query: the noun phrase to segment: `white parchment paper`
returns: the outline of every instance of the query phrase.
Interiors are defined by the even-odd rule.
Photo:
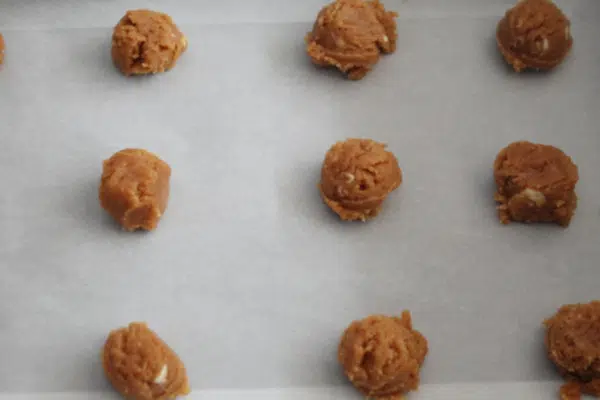
[[[538,382],[559,379],[543,353],[541,322],[562,304],[596,299],[600,274],[600,24],[599,0],[560,1],[571,20],[575,44],[571,56],[558,70],[547,74],[514,74],[500,58],[494,43],[495,26],[511,0],[387,0],[387,7],[400,12],[398,51],[384,58],[364,81],[349,82],[335,72],[313,68],[305,55],[302,41],[323,1],[270,0],[177,1],[52,1],[14,0],[0,3],[0,29],[7,43],[6,60],[0,71],[0,180],[3,189],[0,198],[0,392],[14,400],[17,392],[34,399],[51,392],[75,400],[106,390],[98,353],[109,330],[143,319],[182,356],[197,398],[341,398],[350,393],[335,361],[339,336],[349,322],[373,313],[395,314],[410,308],[416,327],[428,337],[431,350],[422,373],[424,388],[415,398],[438,399],[457,392],[462,398],[547,398],[559,385]],[[499,149],[520,138],[555,145],[567,152],[580,167],[579,206],[571,227],[499,225],[494,209],[491,165]],[[381,215],[370,223],[342,224],[320,201],[316,188],[323,155],[333,142],[349,137],[368,137],[388,143],[403,168],[405,183],[390,196]],[[170,205],[157,231],[150,233],[124,233],[99,209],[97,190],[102,160],[124,147],[142,147],[159,154],[173,169]],[[189,49],[172,72],[148,78],[126,79],[113,68],[109,54],[111,29],[127,8],[154,8],[171,14],[189,39]],[[307,387],[332,387],[320,391],[302,390]]]

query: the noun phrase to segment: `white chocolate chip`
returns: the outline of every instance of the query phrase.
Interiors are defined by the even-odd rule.
[[[355,178],[356,177],[352,174],[348,173],[344,173],[343,176],[345,177],[346,181],[346,183],[350,183],[354,182]]]
[[[546,52],[549,48],[549,42],[547,38],[543,38],[542,40],[537,40],[535,43],[537,50],[543,53],[544,52]]]
[[[154,383],[160,385],[164,385],[167,381],[168,372],[168,368],[166,364],[164,365],[163,365],[158,375],[154,380]]]
[[[534,202],[539,207],[543,206],[546,202],[546,199],[543,193],[540,192],[529,188],[528,187],[520,193],[528,199]]]
[[[384,44],[385,43],[389,42],[389,39],[387,35],[384,35],[382,41],[383,39]]]
[[[549,48],[549,40],[546,38],[544,38],[543,43],[543,50],[544,52],[548,50]]]

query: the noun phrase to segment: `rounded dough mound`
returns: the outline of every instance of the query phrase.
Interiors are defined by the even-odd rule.
[[[174,67],[179,57],[187,49],[187,41],[179,29],[173,22],[170,16],[166,14],[149,10],[135,10],[127,12],[114,29],[112,40],[112,57],[115,64],[125,76],[157,73],[166,71]]]
[[[144,323],[137,322],[111,332],[106,341],[102,353],[103,368],[109,381],[113,386],[123,397],[133,400],[168,400],[183,396],[190,392],[185,367],[176,354]]]
[[[334,144],[326,154],[321,173],[320,191],[325,203],[344,220],[364,220],[377,216],[387,195],[398,187],[402,180],[402,173],[395,156],[387,150],[385,145],[369,139],[348,139],[348,140]]]
[[[305,38],[307,52],[314,64],[321,66],[334,66],[347,75],[350,79],[357,80],[363,78],[378,61],[381,53],[390,53],[395,50],[397,37],[395,18],[397,14],[393,12],[388,12],[378,0],[367,1],[361,0],[337,0],[322,9],[317,17],[312,30]]]
[[[506,61],[518,72],[528,68],[548,70],[557,66],[565,59],[571,48],[573,41],[570,30],[570,22],[559,8],[551,0],[522,0],[506,12],[505,17],[498,22],[497,33],[497,44]]]
[[[370,398],[379,398],[389,400],[402,399],[403,394],[418,388],[420,380],[420,370],[428,351],[427,341],[423,335],[412,328],[411,317],[409,311],[404,311],[401,318],[376,315],[370,316],[362,320],[353,322],[345,331],[339,345],[338,358],[348,378],[357,389]]]

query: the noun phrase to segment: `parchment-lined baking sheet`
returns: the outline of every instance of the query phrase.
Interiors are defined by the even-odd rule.
[[[145,320],[183,357],[194,390],[278,388],[292,397],[294,388],[346,385],[335,360],[339,335],[350,321],[374,313],[396,314],[407,307],[432,347],[421,380],[438,388],[493,382],[511,391],[547,385],[507,383],[558,379],[543,353],[541,321],[562,304],[596,298],[600,256],[600,155],[600,29],[596,22],[600,9],[597,0],[559,2],[572,20],[575,45],[569,61],[553,73],[515,75],[504,65],[494,46],[494,27],[510,1],[386,1],[387,7],[400,11],[398,52],[384,59],[364,81],[348,82],[335,73],[313,68],[304,55],[302,39],[322,3],[317,1],[129,2],[22,1],[0,3],[0,29],[7,42],[6,62],[0,73],[0,179],[4,189],[0,199],[0,355],[0,390],[12,399],[16,392],[82,392],[107,390],[97,355],[108,331],[132,320]],[[494,211],[491,163],[501,147],[519,138],[556,145],[571,155],[580,168],[579,208],[571,227],[499,225]],[[377,219],[365,224],[342,224],[322,205],[315,187],[324,153],[334,141],[360,135],[385,142],[398,157],[406,179]],[[144,147],[162,156],[173,168],[171,203],[157,231],[149,234],[121,233],[99,208],[96,194],[102,160],[123,147]],[[189,39],[190,47],[173,72],[145,79],[124,79],[113,69],[109,55],[111,29],[126,9],[144,6],[170,13]],[[436,395],[423,389],[422,398]]]

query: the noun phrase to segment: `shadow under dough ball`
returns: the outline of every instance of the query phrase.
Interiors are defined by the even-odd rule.
[[[0,32],[0,64],[2,64],[4,60],[5,43],[4,40],[3,36]]]
[[[572,46],[573,41],[570,30],[570,22],[559,8],[551,0],[521,0],[512,8],[507,11],[505,15],[498,23],[496,36],[499,49],[506,61],[513,66],[514,70],[518,72],[527,69],[549,70],[560,64],[567,56]]]
[[[112,331],[107,338],[102,353],[102,363],[107,378],[114,388],[125,398],[131,400],[170,400],[188,394],[190,391],[185,367],[176,354],[144,323],[134,322],[125,327]]]
[[[578,169],[569,156],[556,147],[523,141],[511,144],[500,151],[494,163],[494,176],[497,189],[494,199],[499,203],[498,214],[501,223],[507,223],[511,221],[528,222],[554,222],[563,226],[568,226],[577,206],[577,197],[574,189],[579,178]]]
[[[403,399],[403,395],[410,391],[417,390],[420,382],[420,369],[428,352],[428,343],[423,335],[412,328],[411,314],[405,310],[400,318],[377,315],[370,316],[362,320],[351,323],[342,336],[338,351],[338,358],[348,379],[361,393],[370,398],[390,400],[398,400]]]
[[[152,153],[141,149],[125,149],[116,153],[103,163],[103,171],[99,191],[100,205],[127,231],[133,231],[138,229],[151,230],[155,229],[167,206],[170,188],[169,183],[171,172],[169,165]]]
[[[568,382],[561,389],[561,400],[575,400],[581,398],[581,392],[600,397],[600,301],[593,301],[589,303],[566,305],[562,306],[555,315],[544,322],[546,329],[545,343],[549,359],[557,366],[560,372]]]
[[[319,186],[323,200],[342,220],[358,220],[365,221],[376,216],[379,212],[386,197],[402,183],[402,173],[395,156],[387,150],[385,145],[369,139],[348,139],[348,140],[334,144],[326,154],[321,171],[321,181]]]
[[[347,75],[349,79],[355,80],[362,79],[378,61],[381,53],[391,53],[395,51],[397,38],[396,23],[396,13],[386,11],[383,5],[377,0],[366,1],[362,0],[337,0],[322,9],[318,15],[311,31],[305,36],[306,50],[313,63],[319,66],[334,66]]]
[[[187,49],[187,40],[168,14],[143,9],[128,11],[114,28],[111,55],[114,63],[125,76],[149,74],[164,72],[174,67],[179,57]]]

